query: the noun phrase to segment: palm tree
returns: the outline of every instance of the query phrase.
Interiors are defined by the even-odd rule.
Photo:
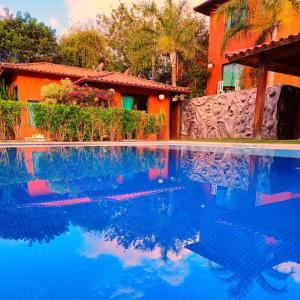
[[[162,9],[159,9],[154,2],[143,4],[144,13],[151,15],[155,20],[152,27],[149,27],[148,30],[152,30],[155,34],[156,48],[158,52],[169,57],[172,70],[172,84],[176,86],[180,57],[190,59],[194,57],[197,50],[201,52],[205,52],[201,46],[197,41],[196,36],[199,24],[195,18],[191,16],[187,2],[183,1],[176,3],[172,0],[166,0]]]
[[[242,38],[242,37],[246,38],[254,33],[257,35],[256,43],[259,44],[269,38],[272,40],[276,39],[278,29],[285,25],[289,20],[291,15],[300,10],[300,2],[296,0],[231,0],[218,7],[216,11],[217,19],[224,15],[226,19],[234,17],[234,21],[230,27],[226,28],[221,45],[221,51],[223,52],[226,47],[231,40],[232,39],[238,37]]]

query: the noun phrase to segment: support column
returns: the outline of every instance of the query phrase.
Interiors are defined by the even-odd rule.
[[[258,76],[258,80],[257,91],[255,107],[254,121],[253,130],[254,137],[258,139],[262,139],[262,131],[263,123],[264,111],[266,92],[267,81],[268,69],[268,65],[266,60],[263,56],[260,58],[260,62]]]

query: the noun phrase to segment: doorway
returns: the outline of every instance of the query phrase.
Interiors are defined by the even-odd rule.
[[[181,103],[183,102],[179,101],[172,101],[171,99],[170,104],[170,139],[180,139],[181,137]]]

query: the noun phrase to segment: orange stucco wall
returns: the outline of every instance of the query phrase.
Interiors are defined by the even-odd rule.
[[[148,113],[160,113],[161,111],[165,113],[166,118],[165,123],[166,124],[161,137],[159,138],[161,139],[165,139],[165,140],[169,139],[169,135],[170,131],[169,129],[170,125],[170,99],[167,95],[165,99],[161,101],[158,99],[158,95],[150,95],[148,99]]]
[[[41,100],[41,87],[50,83],[59,82],[60,79],[55,77],[50,79],[48,78],[43,78],[35,76],[21,75],[16,75],[11,83],[18,87],[19,97],[21,103],[26,103],[30,100]],[[27,137],[31,137],[34,134],[38,133],[37,129],[29,126],[29,114],[27,110],[22,113],[22,122],[20,132],[20,138],[23,139]]]
[[[114,105],[118,107],[122,107],[122,94],[144,95],[148,97],[148,113],[158,113],[162,110],[165,114],[166,118],[166,124],[160,137],[162,139],[169,139],[170,109],[170,98],[168,94],[165,94],[166,98],[160,102],[158,98],[159,93],[160,92],[141,88],[122,86],[104,85],[99,88],[115,88]],[[30,100],[41,100],[41,87],[51,83],[57,83],[63,78],[59,77],[53,77],[49,78],[42,75],[38,76],[29,74],[16,74],[11,81],[11,84],[18,86],[19,96],[21,102],[26,103]],[[34,134],[38,133],[37,129],[29,126],[29,116],[28,111],[24,111],[22,115],[22,123],[20,133],[20,138],[23,139],[30,137]]]
[[[212,69],[209,69],[210,77],[207,83],[207,95],[211,95],[216,94],[218,81],[222,80],[222,65],[228,63],[228,60],[225,59],[224,53],[227,52],[241,49],[250,47],[255,45],[255,35],[245,38],[241,36],[231,41],[228,46],[222,54],[220,50],[222,39],[224,34],[225,26],[225,18],[217,19],[213,11],[210,16],[210,29],[209,40],[208,61],[213,62],[214,66]],[[286,37],[291,34],[296,33],[300,31],[300,24],[299,19],[300,15],[296,16],[296,15],[290,18],[289,22],[278,31],[277,38]],[[274,76],[274,82],[270,82],[269,84],[276,84],[283,83],[292,85],[296,86],[300,86],[300,78],[283,74],[276,73]]]

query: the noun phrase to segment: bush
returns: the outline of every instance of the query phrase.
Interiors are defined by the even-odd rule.
[[[25,107],[24,105],[18,102],[14,101],[0,100],[0,140],[14,139],[18,139],[19,137],[19,132],[21,121],[21,115],[22,111]]]
[[[4,79],[3,78],[0,82],[0,99],[5,100],[19,101],[18,100],[18,90],[17,86],[13,85],[10,87],[7,85]]]
[[[36,126],[43,132],[49,134],[51,139],[57,141],[101,141],[106,140],[115,141],[124,138],[132,138],[138,135],[138,131],[142,129],[142,133],[146,135],[152,133],[156,133],[160,131],[162,122],[164,122],[164,113],[147,115],[145,112],[116,108],[107,108],[83,107],[76,105],[54,104],[37,103],[31,105],[34,112],[34,118]]]
[[[95,88],[87,86],[80,86],[72,83],[71,79],[62,79],[59,84],[53,83],[46,85],[41,88],[41,92],[42,98],[45,102],[55,104],[66,104],[73,105],[75,104],[86,107],[109,107],[112,105],[113,93],[111,90],[107,90]]]

